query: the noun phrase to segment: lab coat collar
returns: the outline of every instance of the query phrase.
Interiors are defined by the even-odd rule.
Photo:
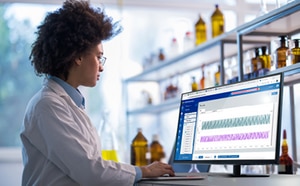
[[[63,87],[53,80],[49,78],[45,78],[43,84],[43,86],[47,87],[53,91],[54,92],[61,97],[64,97],[70,100],[74,105],[78,107],[77,105],[68,94],[64,89]],[[81,108],[80,106],[79,108]]]

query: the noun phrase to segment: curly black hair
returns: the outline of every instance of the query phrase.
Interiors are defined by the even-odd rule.
[[[102,9],[91,7],[88,1],[80,0],[79,1],[73,0],[66,0],[61,8],[53,12],[48,13],[41,25],[37,27],[37,39],[32,45],[32,50],[29,59],[31,60],[31,64],[34,66],[35,72],[38,76],[46,75],[61,76],[67,80],[69,70],[75,58],[89,49],[94,46],[105,40],[108,40],[121,32],[122,28],[116,21],[114,24],[112,18],[107,16]]]

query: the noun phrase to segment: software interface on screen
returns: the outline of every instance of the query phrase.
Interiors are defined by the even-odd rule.
[[[175,145],[175,161],[181,161],[242,160],[274,160],[276,155],[276,144],[279,121],[278,117],[281,91],[281,74],[277,74],[262,78],[234,84],[228,85],[192,92],[182,94],[177,133]]]

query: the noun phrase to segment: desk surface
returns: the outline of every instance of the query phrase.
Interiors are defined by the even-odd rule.
[[[141,181],[136,185],[141,186],[156,186],[171,185],[175,186],[179,185],[184,186],[196,186],[194,185],[201,186],[286,186],[300,186],[300,175],[271,175],[267,177],[231,177],[226,174],[205,174],[206,178],[203,180],[179,180],[157,181],[159,180],[151,181]]]

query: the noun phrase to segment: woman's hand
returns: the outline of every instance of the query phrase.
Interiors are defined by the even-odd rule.
[[[149,165],[140,167],[142,171],[142,177],[146,178],[147,177],[156,177],[161,176],[167,174],[170,176],[174,176],[175,175],[172,166],[169,165],[161,162],[157,162],[157,161]]]

